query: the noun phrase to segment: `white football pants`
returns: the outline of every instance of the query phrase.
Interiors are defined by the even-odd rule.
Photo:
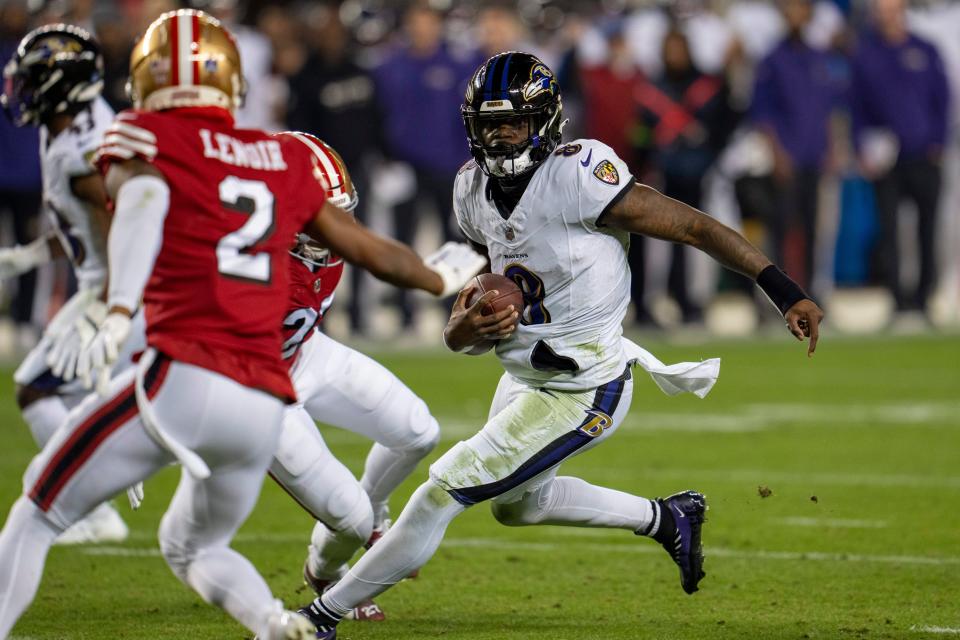
[[[408,502],[394,527],[350,569],[344,578],[321,597],[320,610],[338,618],[358,604],[379,594],[424,564],[435,553],[449,523],[469,506],[490,499],[493,515],[503,524],[514,526],[540,524],[627,529],[635,532],[650,525],[655,515],[653,503],[648,499],[607,488],[595,486],[577,478],[556,476],[560,463],[591,448],[610,437],[626,416],[632,395],[632,381],[628,370],[623,376],[591,391],[566,392],[530,387],[504,374],[492,403],[488,422],[476,435],[454,446],[430,467],[430,480],[421,485]]]
[[[254,633],[269,637],[266,619],[280,608],[263,579],[246,559],[228,547],[231,538],[253,508],[278,439],[284,404],[274,396],[243,386],[224,376],[159,355],[144,376],[144,387],[158,421],[169,436],[201,457],[212,473],[201,481],[182,471],[181,482],[161,523],[159,534],[162,553],[175,574],[210,603],[221,607]],[[0,537],[0,639],[5,637],[36,594],[47,552],[55,537],[98,505],[173,462],[175,458],[148,435],[139,416],[134,390],[135,367],[129,369],[113,380],[106,398],[91,393],[72,411],[66,427],[59,429],[30,465],[24,477],[24,495],[15,503]]]
[[[308,561],[312,574],[321,579],[337,579],[346,569],[345,564],[387,515],[389,496],[439,442],[439,427],[423,401],[382,365],[317,331],[302,347],[291,373],[300,403],[287,409],[279,445],[269,472],[318,522],[313,531]],[[315,420],[359,434],[375,441],[366,461],[363,477],[359,483],[350,471],[331,454],[317,429]]]

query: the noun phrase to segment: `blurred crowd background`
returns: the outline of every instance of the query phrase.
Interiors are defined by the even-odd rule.
[[[238,122],[255,128],[309,131],[333,145],[343,155],[361,195],[357,216],[379,230],[428,250],[458,235],[451,211],[452,184],[457,169],[470,157],[458,110],[468,77],[485,58],[503,50],[527,50],[539,55],[559,76],[566,118],[565,140],[588,136],[606,142],[629,164],[637,178],[742,230],[826,306],[829,319],[852,330],[906,327],[922,331],[957,324],[960,292],[960,2],[888,0],[526,0],[503,2],[477,0],[297,2],[278,0],[197,0],[188,4],[224,19],[239,40],[249,90]],[[698,252],[647,239],[633,239],[633,321],[638,327],[661,329],[707,326],[720,333],[750,332],[776,318],[745,279],[721,270]],[[137,36],[160,12],[185,5],[169,0],[0,0],[0,57],[8,59],[20,37],[40,23],[66,21],[95,32],[106,59],[106,98],[116,110],[129,106],[124,92],[130,48]],[[355,273],[341,287],[335,331],[382,336],[430,332],[446,313],[422,298],[400,294]],[[3,245],[29,241],[43,227],[36,131],[15,129],[0,117],[0,229]],[[72,287],[65,267],[52,267],[3,285],[3,306],[17,347],[29,346],[52,309]]]

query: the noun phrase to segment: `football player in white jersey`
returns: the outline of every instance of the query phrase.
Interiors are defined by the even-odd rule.
[[[15,372],[16,400],[38,446],[42,449],[58,427],[65,423],[68,411],[88,393],[78,382],[64,382],[73,377],[83,333],[92,338],[107,309],[101,299],[107,272],[105,242],[109,223],[103,179],[90,162],[115,114],[100,95],[103,84],[103,62],[97,44],[88,32],[72,25],[58,24],[41,27],[26,35],[4,70],[5,88],[2,98],[3,108],[16,126],[39,126],[44,205],[52,221],[52,231],[29,245],[0,249],[0,278],[10,278],[63,255],[72,261],[79,289],[49,323],[40,341]],[[59,543],[123,541],[129,535],[125,523],[110,503],[103,504],[61,536]]]
[[[707,503],[695,490],[653,500],[593,485],[577,478],[557,476],[559,464],[611,437],[629,408],[632,391],[630,364],[635,362],[647,369],[665,392],[691,391],[702,397],[716,380],[718,361],[666,366],[621,336],[621,325],[629,298],[629,269],[625,258],[631,232],[696,246],[727,266],[752,277],[784,314],[789,329],[799,339],[810,337],[809,354],[814,352],[822,311],[803,291],[739,234],[698,211],[634,181],[623,161],[601,142],[583,139],[561,146],[562,117],[559,90],[553,73],[536,56],[508,51],[493,57],[478,69],[467,88],[463,116],[474,161],[461,169],[454,186],[454,209],[465,236],[488,251],[492,270],[516,281],[524,295],[524,307],[483,316],[480,309],[498,292],[487,292],[471,307],[465,306],[470,290],[460,292],[443,337],[452,351],[480,353],[493,343],[506,370],[492,402],[489,420],[477,435],[454,446],[430,467],[430,478],[416,490],[392,529],[331,590],[300,611],[318,625],[318,638],[335,638],[337,621],[357,602],[375,596],[427,561],[436,549],[450,520],[471,505],[490,499],[494,518],[509,526],[542,524],[623,529],[658,541],[680,568],[681,586],[687,594],[695,592],[702,577],[701,530]]]

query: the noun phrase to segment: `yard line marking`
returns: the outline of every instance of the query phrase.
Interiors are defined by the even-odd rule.
[[[618,437],[642,437],[660,432],[724,433],[730,434],[749,433],[805,423],[838,427],[886,426],[891,427],[930,426],[953,427],[960,426],[960,402],[915,402],[887,404],[848,404],[754,403],[741,405],[724,412],[681,412],[645,411],[641,403],[637,404],[618,430]],[[478,432],[486,422],[486,413],[447,415],[441,414],[436,416],[440,424],[442,441],[455,441],[469,437]],[[353,436],[340,429],[325,426],[320,429],[329,442],[349,441]]]
[[[81,552],[85,555],[98,556],[123,557],[160,557],[161,555],[159,548],[140,548],[113,546],[108,546],[94,546],[83,548]]]
[[[792,517],[774,518],[773,521],[789,526],[828,528],[855,528],[876,529],[885,528],[889,526],[888,522],[883,520],[849,519],[835,518]]]
[[[646,471],[638,467],[612,467],[608,465],[593,467],[588,466],[584,474],[597,478],[607,477],[622,480],[626,472],[641,476],[647,474],[661,478],[677,478],[689,481],[700,479],[727,484],[749,483],[753,485],[779,483],[801,485],[852,486],[870,486],[874,487],[960,489],[960,476],[932,476],[904,474],[872,474],[829,472],[788,472],[754,469],[731,469],[711,470],[689,469],[651,469]]]
[[[872,563],[902,565],[937,566],[960,565],[960,557],[941,557],[898,555],[883,555],[810,551],[744,550],[707,546],[706,556],[740,559],[753,559],[791,561],[815,560],[813,561]],[[528,542],[500,538],[464,537],[444,540],[442,546],[450,548],[466,548],[475,547],[553,552],[568,545],[551,542]],[[660,554],[662,550],[655,545],[609,542],[582,542],[577,544],[577,549],[594,551],[601,553]],[[160,557],[160,549],[153,547],[132,547],[106,545],[79,548],[80,553],[93,556],[136,557]],[[290,543],[292,536],[263,534],[249,537],[261,543]],[[301,541],[302,535],[295,539]]]
[[[621,426],[621,431],[637,435],[665,431],[731,433],[747,433],[780,427],[784,424],[810,422],[842,426],[847,425],[908,426],[912,425],[959,426],[960,404],[953,402],[916,402],[888,404],[852,404],[752,403],[733,408],[727,412],[656,412],[646,411],[638,405]],[[486,420],[484,414],[466,418],[461,414],[454,416],[440,415],[441,435],[444,440],[463,438],[478,432]],[[324,428],[325,435],[332,432]]]
[[[802,552],[759,550],[751,551],[708,546],[705,550],[705,556],[754,559],[783,560],[791,561],[802,560],[868,562],[872,563],[939,566],[946,565],[960,565],[960,557],[938,557],[895,555],[879,555],[826,552]],[[442,545],[468,547],[485,547],[514,548],[533,551],[556,550],[562,545],[547,543],[531,543],[489,538],[454,538],[444,541]],[[663,553],[659,547],[648,545],[613,543],[595,543],[589,542],[576,545],[579,550],[593,550],[600,552],[655,554]]]
[[[934,626],[924,625],[920,626],[916,625],[912,625],[909,630],[923,633],[944,634],[951,634],[960,635],[960,628],[955,628]]]

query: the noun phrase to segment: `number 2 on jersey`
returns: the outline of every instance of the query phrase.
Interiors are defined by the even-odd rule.
[[[546,292],[543,280],[539,276],[520,264],[513,263],[507,266],[504,271],[504,275],[514,281],[520,288],[524,301],[524,311],[521,317],[521,324],[526,325],[546,324],[551,322],[550,312],[546,309],[543,301],[546,296]]]
[[[265,252],[250,252],[251,247],[267,239],[274,230],[275,198],[264,181],[240,179],[234,176],[228,176],[219,185],[219,196],[222,205],[229,210],[249,215],[249,220],[238,229],[222,237],[218,243],[216,252],[219,272],[229,277],[259,283],[269,283],[271,279],[271,268],[270,255]]]

